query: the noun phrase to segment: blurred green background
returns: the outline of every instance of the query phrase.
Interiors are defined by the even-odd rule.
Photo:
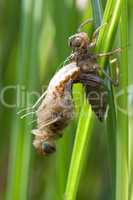
[[[76,32],[78,26],[87,18],[92,18],[92,5],[90,0],[58,0],[54,1],[50,0],[0,0],[0,199],[15,200],[24,199],[30,199],[59,200],[65,198],[65,188],[75,135],[79,115],[73,120],[65,131],[63,138],[57,142],[57,152],[53,155],[49,157],[43,157],[37,154],[32,145],[32,141],[33,137],[30,130],[36,126],[35,122],[31,123],[32,119],[31,117],[21,120],[16,113],[21,109],[34,103],[37,98],[46,88],[54,73],[58,70],[60,65],[71,52],[68,46],[67,40],[69,36]],[[87,156],[79,186],[77,197],[78,200],[111,200],[111,171],[108,150],[107,134],[105,128],[105,123],[101,123],[94,117],[91,140]],[[128,0],[129,17],[128,15],[129,26],[129,67],[132,62],[132,52],[133,16],[132,12],[133,4],[132,0]],[[133,68],[130,67],[129,80],[131,85],[133,81],[132,75],[133,73]],[[93,26],[89,25],[85,27],[89,35],[92,33]],[[103,8],[105,8],[106,0],[102,0]],[[80,110],[82,103],[78,108]]]

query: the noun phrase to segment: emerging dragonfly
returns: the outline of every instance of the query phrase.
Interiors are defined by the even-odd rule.
[[[39,153],[45,155],[53,153],[56,149],[55,144],[56,139],[61,138],[63,130],[68,124],[73,117],[74,113],[74,103],[72,97],[72,88],[73,84],[78,83],[82,83],[85,88],[86,96],[88,100],[91,105],[92,109],[95,113],[101,122],[104,118],[104,114],[105,114],[108,102],[107,99],[107,93],[106,88],[102,79],[100,78],[99,73],[101,69],[104,74],[115,86],[118,85],[118,63],[116,58],[112,60],[116,65],[116,79],[114,80],[103,70],[100,67],[97,62],[97,58],[104,56],[110,56],[120,51],[120,49],[116,49],[110,52],[106,53],[100,53],[96,54],[92,53],[92,49],[96,46],[96,37],[99,31],[105,24],[97,28],[93,34],[91,40],[88,36],[86,32],[81,32],[82,27],[86,24],[93,21],[92,20],[88,20],[81,24],[77,33],[69,37],[68,41],[69,45],[72,48],[72,52],[69,57],[65,61],[63,66],[53,77],[50,82],[46,91],[39,99],[36,103],[31,109],[33,110],[39,108],[35,111],[37,118],[37,128],[32,131],[35,136],[33,144]],[[30,112],[22,116],[22,118],[31,113]]]

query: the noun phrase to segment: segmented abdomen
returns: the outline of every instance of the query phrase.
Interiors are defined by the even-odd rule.
[[[101,121],[105,118],[104,117],[106,111],[107,105],[107,92],[103,86],[98,84],[98,85],[94,87],[95,86],[87,85],[85,88],[87,97],[92,108],[92,109],[95,113],[100,121]]]
[[[71,92],[72,88],[72,84],[73,80],[75,80],[79,74],[80,71],[75,62],[69,63],[71,64],[66,65],[57,72],[52,79],[49,84],[47,91],[47,93],[44,99],[38,109],[36,115],[37,113],[37,123],[38,127],[36,127],[40,130],[45,130],[49,135],[54,137],[59,134],[60,135],[62,130],[68,125],[69,121],[73,118],[74,110],[74,106]]]
[[[82,73],[80,77],[83,84],[84,85],[87,99],[88,99],[93,111],[94,111],[100,121],[101,121],[105,118],[104,117],[106,111],[107,105],[107,95],[108,97],[107,91],[105,87],[102,79],[97,75],[92,73],[88,74]]]

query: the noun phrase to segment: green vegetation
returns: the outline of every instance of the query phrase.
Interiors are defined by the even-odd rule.
[[[60,199],[73,200],[87,199],[96,200],[133,200],[133,139],[132,135],[133,125],[133,88],[130,86],[133,84],[132,51],[133,38],[132,40],[133,27],[132,24],[133,20],[132,11],[133,2],[124,0],[94,0],[90,1],[58,0],[54,1],[32,0],[1,0],[0,5],[0,123],[1,136],[0,145],[0,199],[13,200],[41,199],[48,200],[62,200]],[[33,104],[46,88],[54,73],[61,67],[60,63],[62,63],[71,52],[67,42],[68,37],[76,32],[79,25],[88,18],[93,18],[93,23],[85,26],[83,30],[87,32],[90,37],[93,31],[101,24],[108,23],[100,31],[97,41],[95,52],[107,52],[114,48],[121,47],[121,53],[115,55],[118,59],[120,73],[119,84],[118,88],[114,88],[109,80],[105,79],[105,83],[107,87],[109,95],[109,108],[106,120],[102,123],[97,120],[86,100],[83,89],[80,84],[75,85],[73,89],[73,93],[76,110],[76,117],[64,131],[64,135],[57,143],[57,149],[56,153],[48,157],[38,155],[32,144],[33,136],[30,131],[36,127],[35,115],[30,115],[21,120],[17,113],[18,111]],[[109,59],[105,57],[98,60],[100,67],[105,70],[113,77],[115,66],[109,63]],[[130,94],[128,97],[128,89],[130,89]],[[103,74],[99,75],[104,78]]]

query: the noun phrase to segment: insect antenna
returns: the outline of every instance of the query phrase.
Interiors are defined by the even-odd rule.
[[[81,30],[85,25],[93,22],[93,19],[89,19],[85,20],[78,28],[77,31],[78,33],[82,31]]]

